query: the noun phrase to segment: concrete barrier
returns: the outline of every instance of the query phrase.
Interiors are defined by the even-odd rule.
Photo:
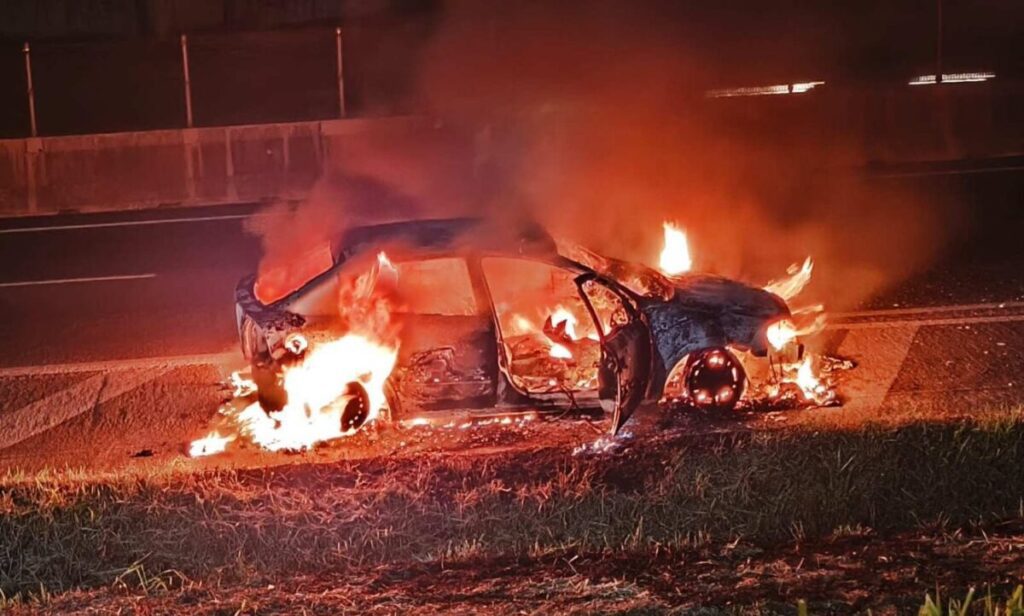
[[[440,131],[430,120],[418,117],[321,121],[4,140],[0,140],[0,216],[40,215],[68,211],[95,211],[146,208],[164,205],[197,205],[278,199],[296,199],[305,196],[330,163],[326,157],[343,158],[347,142],[362,143],[362,135],[391,134],[413,135]]]

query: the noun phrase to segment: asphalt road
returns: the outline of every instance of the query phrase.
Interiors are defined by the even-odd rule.
[[[259,242],[243,230],[243,220],[255,210],[254,204],[227,207],[10,220],[0,225],[0,262],[5,263],[0,278],[0,336],[7,350],[0,358],[1,367],[223,352],[234,341],[233,290],[238,278],[254,270],[260,254]]]
[[[116,466],[136,455],[178,458],[186,441],[201,435],[224,395],[219,383],[238,355],[232,308],[234,284],[255,268],[260,256],[259,242],[244,231],[243,220],[259,208],[255,203],[218,207],[0,220],[0,336],[5,352],[0,357],[0,466],[24,468],[81,463]],[[1024,274],[1024,222],[1018,210],[1024,202],[1024,173],[998,171],[966,176],[908,176],[879,180],[928,183],[930,189],[960,199],[969,213],[961,233],[932,268],[866,304],[863,312],[838,318],[823,343],[828,351],[857,360],[858,366],[843,385],[847,403],[842,409],[782,418],[787,425],[804,422],[857,423],[867,420],[945,415],[1024,403]],[[580,438],[594,438],[587,427]]]

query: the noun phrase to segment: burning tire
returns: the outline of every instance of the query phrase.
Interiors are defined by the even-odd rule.
[[[370,410],[370,401],[368,393],[363,385],[357,382],[350,382],[346,387],[344,392],[339,401],[342,407],[340,422],[342,431],[346,432],[358,429],[365,423],[369,416]]]
[[[711,348],[693,353],[688,358],[684,369],[682,386],[685,399],[691,405],[702,410],[725,411],[733,410],[743,394],[746,378],[745,372],[739,360],[729,351],[723,348]]]

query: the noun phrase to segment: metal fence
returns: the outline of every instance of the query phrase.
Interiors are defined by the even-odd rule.
[[[395,36],[393,24],[361,24],[345,28],[321,27],[274,31],[198,33],[163,40],[144,38],[96,41],[54,41],[18,44],[0,42],[0,79],[5,85],[0,94],[0,138],[82,134],[331,119],[348,116],[389,115],[413,111],[413,61],[419,38]],[[381,42],[387,41],[387,57],[382,57]]]

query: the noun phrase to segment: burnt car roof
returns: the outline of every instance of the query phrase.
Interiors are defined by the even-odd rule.
[[[627,290],[640,296],[670,298],[672,294],[672,283],[659,273],[647,267],[602,256],[573,243],[559,242],[541,225],[533,221],[520,219],[512,221],[478,217],[460,217],[456,218],[413,220],[355,227],[351,227],[339,235],[331,245],[333,260],[338,264],[365,253],[399,247],[404,251],[410,251],[420,255],[447,255],[464,252],[492,255],[512,255],[532,257],[556,265],[573,269],[579,272],[596,272],[623,285]]]
[[[557,255],[558,251],[555,240],[538,224],[531,222],[501,223],[484,218],[465,217],[457,218],[415,220],[349,228],[332,242],[331,250],[336,263],[368,250],[375,250],[388,245],[400,245],[405,249],[418,252],[439,253],[461,250],[478,250],[487,252],[520,254]]]

